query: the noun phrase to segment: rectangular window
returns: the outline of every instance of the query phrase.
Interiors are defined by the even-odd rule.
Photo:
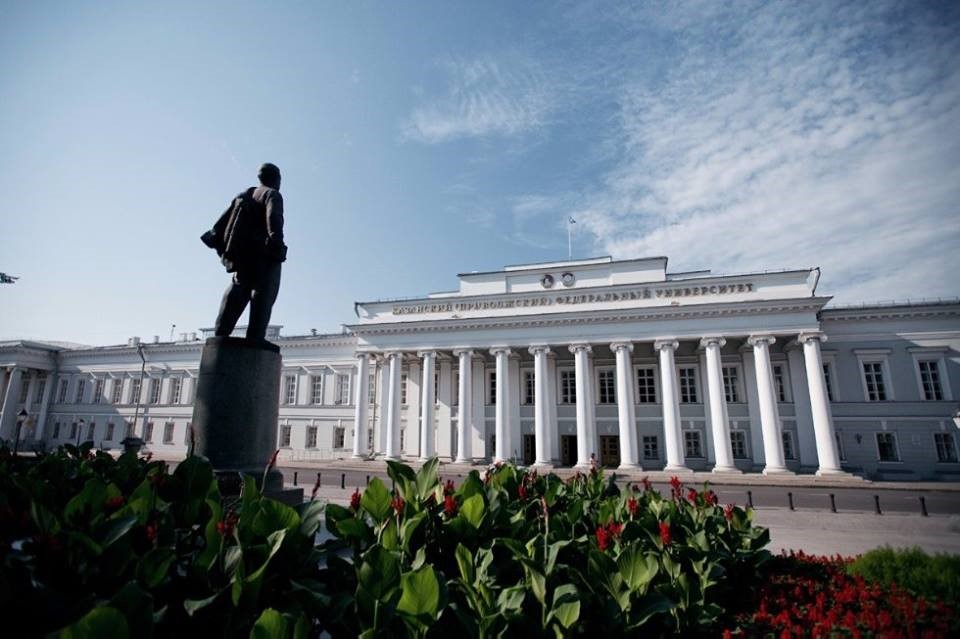
[[[833,379],[831,372],[830,364],[824,363],[823,366],[823,372],[827,395],[828,401],[832,402],[834,401],[834,397],[832,385]]]
[[[934,433],[934,437],[938,462],[947,462],[954,463],[958,461],[958,457],[953,434],[948,432]]]
[[[747,453],[745,432],[741,430],[730,430],[730,437],[733,459],[745,459],[748,457]]]
[[[774,382],[774,386],[778,402],[783,403],[788,401],[785,377],[785,370],[783,365],[776,364],[772,366]]]
[[[400,431],[399,440],[399,447],[401,451],[404,450],[405,444],[405,428],[401,428]]]
[[[374,404],[376,400],[376,396],[377,392],[375,375],[371,373],[368,377],[368,404]]]
[[[434,374],[433,384],[434,383],[433,393],[434,399],[435,404],[439,404],[440,380],[440,375],[438,370]]]
[[[781,433],[782,437],[783,451],[785,460],[795,460],[796,458],[792,433],[788,431],[784,431]]]
[[[736,403],[740,402],[739,389],[739,381],[738,368],[734,366],[721,367],[725,395],[727,403]]]
[[[886,396],[885,384],[884,382],[881,362],[863,362],[863,369],[868,401],[886,401]]]
[[[122,403],[123,379],[121,378],[115,378],[112,382],[112,402],[114,405],[118,405]]]
[[[69,381],[63,378],[60,383],[57,402],[61,404],[66,403]]]
[[[74,403],[78,404],[83,403],[85,391],[85,380],[81,378],[82,379],[78,379],[77,384],[75,395],[75,399]]]
[[[681,367],[679,370],[680,394],[680,403],[698,403],[696,380],[696,367]]]
[[[658,437],[654,435],[652,436],[643,436],[642,440],[643,444],[643,455],[645,460],[655,460],[659,459],[659,454]]]
[[[408,374],[401,374],[400,392],[401,404],[405,406],[408,402],[407,389]]]
[[[685,457],[690,458],[702,458],[703,456],[701,441],[701,435],[700,431],[694,430],[688,430],[684,432]]]
[[[60,436],[60,431],[61,425],[59,421],[55,422],[53,432],[53,439],[58,439]]]
[[[458,371],[453,372],[452,400],[452,405],[457,406],[459,403],[459,384],[460,376]]]
[[[170,404],[179,404],[181,403],[182,386],[183,378],[178,376],[171,378],[170,397]]]
[[[656,403],[656,395],[655,372],[654,368],[636,368],[637,390],[637,403]]]
[[[311,404],[316,405],[321,405],[323,402],[323,386],[322,382],[323,380],[322,375],[311,376]]]
[[[615,391],[616,385],[614,370],[600,370],[598,373],[598,399],[600,404],[612,404],[616,403],[616,395]]]
[[[76,440],[77,436],[77,426],[78,428],[77,422],[72,422],[70,428],[70,433],[69,438],[72,440]]]
[[[336,404],[341,405],[350,405],[350,376],[347,374],[337,374],[335,380]]]
[[[335,427],[333,435],[333,448],[338,449],[343,449],[345,446],[345,428],[341,427]]]
[[[131,381],[131,390],[130,401],[129,403],[133,404],[137,404],[140,402],[141,394],[141,390],[142,380],[139,378],[133,378]]]
[[[42,400],[44,394],[47,381],[45,373],[39,373],[37,380],[37,388],[36,392],[32,398],[33,404],[40,404]]]
[[[103,396],[103,392],[104,380],[100,378],[96,378],[94,382],[93,399],[93,404],[98,404],[102,402]]]
[[[373,451],[374,441],[374,423],[372,419],[368,425],[367,432],[367,451]]]
[[[284,378],[284,404],[289,405],[296,405],[297,397],[297,375],[286,375]]]
[[[535,400],[535,375],[533,371],[523,371],[523,404],[530,405],[534,404]]]
[[[164,426],[163,443],[168,445],[173,444],[175,424],[172,422],[166,422]]]
[[[18,403],[22,404],[26,403],[28,397],[30,384],[28,379],[22,379],[21,383],[20,394],[19,398]]]
[[[316,426],[308,426],[307,429],[305,444],[305,448],[309,449],[313,449],[317,447],[317,434],[318,430]]]
[[[938,401],[943,400],[943,394],[940,379],[938,360],[921,360],[918,363],[924,397],[925,400]]]
[[[87,436],[85,441],[93,441],[95,436],[96,424],[95,422],[90,422],[87,427]]]
[[[162,386],[162,379],[158,378],[154,378],[150,380],[150,404],[155,405],[160,403],[161,390]]]
[[[291,443],[291,425],[280,425],[279,448],[289,448]]]
[[[111,423],[107,423],[105,437],[104,439],[107,441],[112,441],[114,438],[115,427],[114,423],[110,422]]]
[[[134,424],[131,420],[126,423],[126,430],[125,437],[130,438],[134,437]]]
[[[145,443],[150,443],[152,440],[154,426],[154,422],[147,422],[144,426],[143,439]]]
[[[576,375],[575,370],[565,370],[560,372],[560,382],[561,388],[560,399],[560,403],[565,404],[575,404],[577,400],[576,393]]]
[[[492,405],[496,405],[496,386],[497,382],[496,375],[496,371],[488,371],[488,404]]]
[[[878,432],[876,435],[878,450],[879,461],[886,462],[896,462],[900,460],[895,434],[888,432]]]

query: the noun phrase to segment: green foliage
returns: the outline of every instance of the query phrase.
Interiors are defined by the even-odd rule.
[[[917,547],[899,550],[888,547],[868,551],[849,565],[848,570],[849,574],[861,576],[868,581],[878,582],[888,585],[895,584],[918,596],[940,600],[953,605],[960,603],[960,555],[939,554],[929,555]]]

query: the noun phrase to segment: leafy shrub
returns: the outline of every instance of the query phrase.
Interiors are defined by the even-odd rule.
[[[884,547],[867,552],[849,565],[848,570],[852,575],[859,575],[869,581],[874,581],[890,585],[895,584],[916,595],[932,599],[940,599],[955,605],[960,601],[960,556],[944,554],[928,555],[918,547],[900,550]]]

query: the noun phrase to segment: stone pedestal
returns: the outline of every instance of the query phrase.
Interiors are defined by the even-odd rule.
[[[282,362],[279,347],[269,342],[227,337],[214,337],[207,340],[202,352],[192,421],[195,437],[195,453],[208,458],[220,479],[221,492],[225,495],[236,494],[240,486],[239,475],[252,475],[259,483],[265,468],[277,446],[277,429]],[[265,495],[290,503],[302,501],[302,489],[284,490],[281,472],[273,469],[262,488]]]

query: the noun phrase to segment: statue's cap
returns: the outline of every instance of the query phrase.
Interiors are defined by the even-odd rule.
[[[280,170],[275,164],[269,163],[263,163],[259,169],[258,174],[258,178],[262,181],[272,181],[280,177]]]

